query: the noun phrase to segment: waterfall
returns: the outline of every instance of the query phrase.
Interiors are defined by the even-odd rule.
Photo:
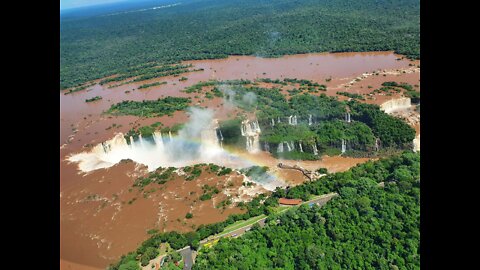
[[[102,142],[102,148],[104,153],[108,153],[108,147],[106,143],[104,142]]]
[[[130,136],[129,140],[130,138],[130,147],[133,147],[134,141],[133,136]]]
[[[189,121],[178,133],[173,140],[173,134],[162,134],[158,131],[153,133],[151,138],[143,137],[146,135],[139,136],[138,138],[126,137],[122,133],[118,133],[112,138],[108,140],[97,144],[91,148],[82,152],[74,153],[65,158],[70,162],[74,162],[78,164],[78,169],[84,172],[88,172],[104,168],[109,168],[119,163],[123,160],[129,159],[136,163],[146,165],[149,171],[153,171],[160,167],[174,167],[178,168],[195,164],[204,163],[212,163],[236,169],[252,166],[251,162],[224,150],[219,145],[219,141],[224,134],[217,133],[218,123],[212,117],[214,112],[206,111],[199,114],[192,113],[192,117]],[[258,131],[259,129],[257,123],[251,125]],[[192,112],[198,112],[194,108]]]
[[[246,137],[246,150],[250,153],[255,153],[259,151],[260,151],[260,145],[259,138],[261,131],[260,127],[257,120],[252,121],[248,120],[243,120],[245,121],[242,121],[241,129],[241,133],[243,137]]]
[[[145,143],[144,142],[141,134],[139,134],[139,139],[141,147],[145,147]]]
[[[314,155],[318,155],[318,149],[316,143],[314,143],[312,147],[313,149]]]
[[[224,138],[222,132],[220,131],[222,130],[218,128],[216,129],[217,135],[217,136],[219,140],[220,147],[224,148],[223,147],[223,142]]]
[[[218,133],[218,122],[214,121],[213,122],[209,127],[202,129],[200,133],[200,134],[202,145],[206,144],[211,146],[215,146],[217,147],[220,145]]]
[[[312,116],[313,115],[309,114],[308,125],[311,126],[312,124]]]
[[[349,112],[347,112],[345,116],[345,121],[348,123],[352,122],[351,121],[351,117]]]
[[[220,137],[220,141],[223,141],[224,139],[223,135],[220,129],[217,129]]]
[[[401,97],[403,98],[393,99],[392,99],[383,103],[380,105],[380,109],[384,111],[386,113],[390,113],[395,111],[398,110],[409,108],[411,107],[411,99],[407,97]]]
[[[342,154],[346,152],[346,142],[343,138],[342,141],[342,148],[341,152]]]
[[[280,121],[280,117],[278,117],[277,122],[278,123],[282,122]]]
[[[291,116],[293,115],[289,116],[288,120],[290,125],[297,125],[297,116],[295,115]]]
[[[304,152],[303,149],[302,144],[303,143],[299,142],[299,146],[300,152],[304,153],[302,152]]]
[[[275,122],[273,118],[271,120],[271,126],[274,127],[275,126]]]
[[[154,131],[153,137],[155,144],[159,151],[164,151],[165,147],[161,133],[161,132]]]
[[[290,152],[292,149],[289,143],[285,141],[284,143],[287,145],[288,152]]]
[[[413,141],[413,151],[416,152],[420,150],[420,134],[418,134]]]
[[[375,151],[378,151],[379,149],[379,140],[377,137],[375,140]]]
[[[295,150],[295,146],[293,141],[290,142],[291,145],[291,149],[294,150]]]
[[[264,150],[266,151],[270,151],[270,148],[268,143],[266,141],[264,144]]]
[[[222,155],[223,150],[221,146],[218,134],[219,125],[217,119],[212,119],[212,121],[202,128],[200,132],[200,137],[201,143],[198,151],[199,155],[202,160],[212,160],[221,155]]]
[[[284,149],[283,144],[283,142],[281,142],[278,144],[277,151],[279,153],[283,153]]]
[[[289,125],[297,125],[297,116],[295,115],[291,115],[288,117],[288,121]]]
[[[169,133],[169,139],[172,140],[172,135],[170,130]]]

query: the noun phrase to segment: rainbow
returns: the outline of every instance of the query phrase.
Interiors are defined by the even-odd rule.
[[[232,147],[220,147],[218,141],[213,139],[209,136],[202,138],[188,138],[180,136],[170,136],[163,138],[161,134],[156,132],[150,138],[143,138],[140,135],[137,140],[130,138],[130,145],[127,141],[123,133],[118,133],[111,139],[96,145],[90,150],[70,155],[67,159],[70,162],[78,163],[78,169],[83,172],[90,172],[96,170],[109,168],[126,159],[130,159],[140,164],[147,166],[149,171],[153,171],[160,167],[173,167],[180,168],[201,163],[211,163],[232,168],[237,170],[254,166],[266,166],[256,154],[249,153]],[[272,190],[279,186],[285,186],[285,182],[276,172],[269,170],[261,180],[255,179],[246,179],[261,185],[268,190]]]

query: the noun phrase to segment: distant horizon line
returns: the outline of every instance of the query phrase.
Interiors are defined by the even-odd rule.
[[[97,6],[115,4],[125,2],[129,2],[133,0],[119,0],[117,1],[104,2],[96,3],[98,2],[93,2],[89,4],[80,5],[71,7],[72,6],[66,7],[62,7],[60,4],[60,11],[72,10],[75,9],[92,7]]]

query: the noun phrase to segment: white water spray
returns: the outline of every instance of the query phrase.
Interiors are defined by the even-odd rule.
[[[313,149],[314,155],[318,155],[318,149],[316,143],[314,143],[312,147]]]
[[[260,145],[259,138],[261,131],[260,127],[257,120],[252,121],[248,120],[243,120],[245,121],[242,121],[241,129],[241,133],[246,139],[246,148],[249,153],[256,153],[261,150],[260,149]]]
[[[415,152],[420,151],[420,134],[418,134],[413,141],[413,151]]]
[[[288,121],[289,125],[297,125],[297,116],[295,115],[292,116],[292,115],[288,117]]]
[[[279,153],[283,153],[284,149],[283,144],[283,142],[281,142],[278,144],[277,151]]]
[[[103,168],[108,168],[118,163],[124,159],[130,159],[138,163],[146,165],[149,171],[152,171],[159,167],[180,167],[187,166],[199,163],[212,163],[233,168],[242,168],[246,166],[251,166],[251,163],[241,159],[223,150],[220,146],[217,134],[218,122],[213,119],[213,111],[191,108],[191,120],[179,132],[177,136],[172,136],[171,131],[166,141],[160,132],[155,132],[152,136],[151,140],[139,136],[137,141],[130,137],[130,146],[122,133],[118,133],[111,139],[95,146],[90,151],[74,154],[67,159],[72,162],[78,162],[79,169],[84,172],[88,172]]]

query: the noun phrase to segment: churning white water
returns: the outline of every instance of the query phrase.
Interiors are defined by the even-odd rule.
[[[346,151],[346,142],[343,138],[342,141],[342,145],[341,152],[343,155]]]
[[[218,122],[214,119],[211,111],[194,108],[190,110],[191,119],[175,136],[171,133],[165,135],[157,131],[150,137],[139,136],[137,140],[130,136],[127,141],[123,133],[117,133],[111,140],[95,145],[92,150],[72,155],[67,159],[71,162],[77,162],[80,170],[84,172],[89,172],[99,169],[111,167],[123,160],[128,159],[147,166],[149,171],[153,171],[159,167],[182,167],[202,163],[211,163],[236,169],[246,168],[257,164],[226,151],[220,146],[224,136],[218,128]],[[258,137],[260,130],[256,121],[246,124],[246,133],[251,135],[253,140],[247,149],[254,150],[259,149]],[[272,176],[268,176],[260,181],[252,180],[269,190],[273,190],[277,187],[285,185],[283,181]]]
[[[253,121],[247,120],[243,120],[241,126],[241,133],[246,139],[246,150],[250,153],[256,153],[261,150],[260,149],[260,144],[259,139],[261,132],[261,130],[257,120]]]
[[[118,163],[124,159],[129,159],[147,166],[149,171],[152,171],[159,167],[181,167],[201,163],[212,163],[233,168],[241,168],[253,165],[226,151],[220,146],[220,142],[223,137],[218,131],[218,122],[213,118],[213,112],[206,110],[192,109],[191,115],[191,119],[177,135],[173,136],[171,132],[165,137],[159,132],[155,132],[152,137],[144,138],[140,135],[137,140],[129,137],[130,145],[127,141],[122,133],[118,133],[112,139],[97,145],[90,151],[74,154],[67,159],[72,162],[77,162],[80,170],[87,172],[103,168],[108,168]]]
[[[413,141],[413,151],[415,152],[420,151],[420,134],[418,134]]]
[[[411,99],[407,97],[400,97],[402,98],[393,99],[385,102],[380,105],[380,109],[384,111],[386,112],[384,113],[390,113],[394,112],[398,110],[406,109],[411,107]]]

